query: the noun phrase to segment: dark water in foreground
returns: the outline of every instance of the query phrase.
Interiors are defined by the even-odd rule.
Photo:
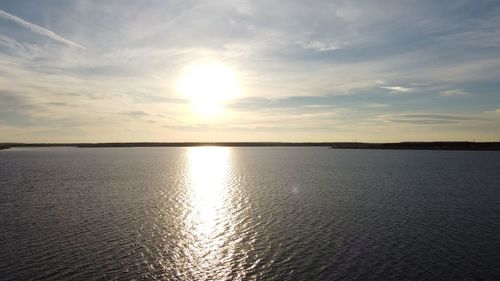
[[[139,148],[79,149],[75,148],[15,149],[0,152],[0,280],[6,280],[276,280],[500,280],[500,152],[341,150],[318,148],[199,148]]]

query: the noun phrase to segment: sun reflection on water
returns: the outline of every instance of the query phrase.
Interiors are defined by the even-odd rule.
[[[229,199],[230,158],[231,150],[226,147],[193,147],[188,150],[188,169],[189,184],[188,191],[191,208],[190,212],[186,218],[186,230],[191,238],[191,242],[188,248],[189,266],[193,278],[200,279],[228,279],[231,272],[231,241],[228,241],[228,237],[232,237],[232,226],[228,203]]]

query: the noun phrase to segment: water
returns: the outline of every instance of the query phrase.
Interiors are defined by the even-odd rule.
[[[13,149],[0,152],[0,280],[355,280],[500,280],[500,152],[352,150],[337,150],[325,148],[223,148],[198,147],[194,148],[121,148],[93,149],[63,148]]]

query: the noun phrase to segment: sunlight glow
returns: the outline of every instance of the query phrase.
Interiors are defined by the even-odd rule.
[[[211,63],[197,64],[187,69],[178,86],[179,91],[191,100],[195,108],[205,117],[210,117],[215,115],[220,112],[221,108],[225,102],[239,95],[240,91],[237,76],[235,71],[229,67],[221,63],[209,62]]]

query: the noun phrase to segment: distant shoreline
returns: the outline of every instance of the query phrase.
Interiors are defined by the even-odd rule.
[[[329,147],[335,149],[381,149],[420,150],[460,150],[483,151],[500,151],[500,142],[458,142],[449,141],[447,142],[410,142],[388,143],[372,143],[350,142],[141,142],[119,143],[6,143],[0,144],[0,150],[18,147],[66,147],[89,148],[106,148],[119,147],[123,148],[134,147],[183,147],[206,146],[250,147]]]
[[[401,150],[457,150],[480,151],[500,151],[500,142],[401,142],[399,143],[341,143],[333,144],[330,148],[339,149],[378,149]]]

